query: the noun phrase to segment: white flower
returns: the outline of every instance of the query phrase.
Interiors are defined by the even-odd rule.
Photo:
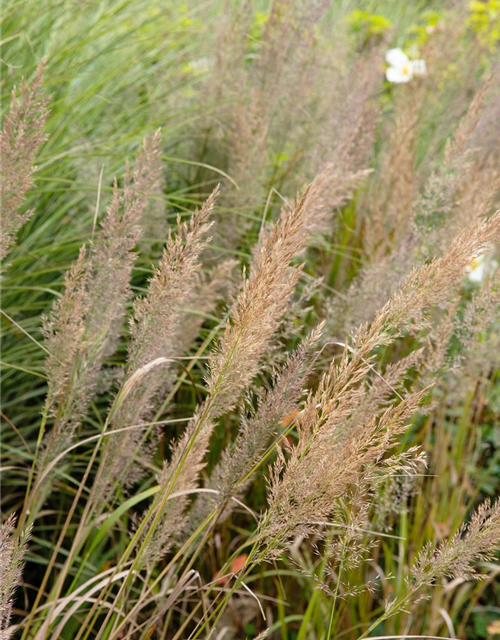
[[[386,71],[386,77],[389,82],[394,83],[405,83],[410,81],[414,75],[424,75],[426,72],[426,65],[425,60],[410,60],[408,56],[399,48],[393,48],[388,51],[385,57],[386,61],[389,65],[389,67]]]
[[[472,261],[468,268],[468,279],[472,282],[478,283],[482,282],[484,278],[494,272],[499,266],[497,261],[493,257],[491,252],[481,255]]]
[[[201,73],[206,73],[210,68],[210,59],[207,57],[203,57],[196,60],[193,60],[188,63],[190,70],[195,71]]]

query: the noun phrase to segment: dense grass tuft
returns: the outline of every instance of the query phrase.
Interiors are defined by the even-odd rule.
[[[2,243],[2,479],[0,545],[0,636],[25,640],[68,640],[281,638],[285,640],[323,640],[397,636],[493,637],[500,627],[497,552],[500,548],[499,383],[500,110],[499,25],[494,3],[309,1],[179,3],[136,0],[72,3],[56,1],[11,0],[4,3],[2,54]]]

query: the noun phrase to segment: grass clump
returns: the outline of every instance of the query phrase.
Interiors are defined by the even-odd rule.
[[[2,523],[0,533],[0,630],[5,638],[81,640],[235,638],[331,639],[410,634],[478,638],[495,629],[500,515],[497,443],[498,414],[500,184],[498,67],[493,45],[471,32],[468,5],[416,7],[365,3],[300,2],[187,4],[106,1],[105,5],[86,4],[77,16],[73,7],[49,2],[29,20],[34,2],[10,2],[5,6],[2,153]],[[409,68],[385,75],[385,54],[400,47]],[[362,29],[353,29],[352,16],[362,16]]]

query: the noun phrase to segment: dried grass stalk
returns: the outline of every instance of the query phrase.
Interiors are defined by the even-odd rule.
[[[486,249],[491,241],[500,237],[500,211],[489,219],[476,224],[453,243],[446,255],[410,273],[401,288],[379,312],[371,324],[363,326],[354,333],[351,346],[345,348],[339,365],[333,363],[322,379],[317,391],[309,397],[298,419],[297,431],[300,439],[288,458],[281,454],[270,475],[270,507],[263,519],[260,557],[270,558],[280,553],[282,546],[294,535],[305,535],[318,531],[314,523],[328,518],[335,503],[353,487],[365,483],[372,484],[376,475],[382,476],[408,462],[404,456],[384,458],[395,444],[397,436],[406,430],[410,419],[428,390],[411,393],[397,403],[377,407],[366,399],[365,381],[373,369],[374,351],[395,341],[405,330],[426,327],[428,310],[437,305],[446,304],[473,258]],[[407,360],[405,364],[410,367],[413,361]]]
[[[159,150],[160,137],[158,132],[144,141],[133,170],[127,166],[123,191],[115,182],[113,196],[104,220],[89,249],[82,248],[78,259],[66,278],[64,292],[43,324],[47,347],[51,354],[46,365],[48,384],[45,414],[54,418],[54,426],[46,439],[38,465],[41,470],[69,445],[91,402],[99,391],[104,391],[102,370],[105,360],[114,353],[121,333],[127,303],[130,296],[130,277],[135,257],[133,250],[140,235],[139,221],[149,195],[156,185],[160,175]]]
[[[12,514],[0,527],[0,637],[4,640],[9,640],[12,636],[14,631],[9,628],[13,605],[13,600],[15,591],[20,584],[24,565],[23,560],[30,534],[30,529],[25,530],[18,539],[14,537],[15,522],[15,518]]]
[[[33,175],[36,169],[34,164],[37,151],[46,138],[44,127],[49,112],[47,106],[50,98],[45,96],[42,88],[43,82],[44,65],[42,62],[38,67],[32,83],[22,82],[19,93],[14,89],[9,111],[5,117],[0,138],[1,178],[0,190],[1,212],[1,226],[0,257],[2,261],[12,249],[18,230],[33,214],[33,210],[20,212],[28,190],[33,186]]]
[[[154,507],[147,535],[147,557],[156,559],[166,552],[174,539],[183,532],[187,498],[180,498],[171,503],[167,502],[171,492],[189,493],[196,487],[199,473],[204,465],[204,459],[217,418],[235,407],[260,367],[263,355],[287,308],[300,272],[300,267],[290,268],[291,261],[301,250],[311,229],[315,227],[322,211],[321,204],[323,174],[306,191],[293,208],[284,208],[278,222],[262,238],[254,253],[248,276],[233,307],[222,338],[210,358],[207,385],[208,397],[198,408],[185,433],[173,448],[171,461],[165,464],[159,479],[161,490],[157,503]]]
[[[111,428],[119,428],[134,425],[138,427],[145,422],[154,406],[155,399],[163,393],[171,381],[173,368],[166,364],[168,360],[178,355],[183,336],[184,305],[194,293],[197,275],[200,268],[200,256],[208,241],[206,235],[211,226],[210,218],[219,191],[217,187],[201,208],[193,214],[188,223],[178,219],[176,234],[170,233],[159,265],[150,281],[147,295],[135,301],[131,329],[132,340],[129,349],[125,375],[127,380],[150,363],[162,358],[165,362],[164,366],[153,368],[120,405],[111,422]],[[145,430],[139,428],[134,432],[109,438],[105,447],[98,480],[99,494],[104,497],[115,480],[123,488],[130,487],[138,477],[134,470],[139,471],[134,463]]]

